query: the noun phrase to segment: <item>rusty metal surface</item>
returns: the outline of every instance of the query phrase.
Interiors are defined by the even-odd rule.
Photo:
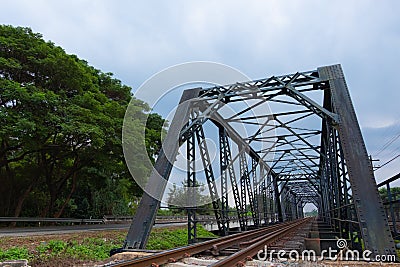
[[[185,91],[182,100],[193,99],[192,109],[187,105],[180,106],[173,120],[161,153],[156,162],[156,172],[150,177],[148,188],[152,194],[160,199],[171,171],[178,148],[186,142],[193,142],[189,145],[193,151],[198,150],[204,166],[203,173],[207,180],[217,223],[221,234],[227,233],[229,229],[227,188],[232,187],[239,219],[249,203],[256,226],[281,221],[293,220],[303,217],[303,208],[308,203],[313,203],[318,209],[320,217],[337,231],[338,237],[350,240],[350,248],[360,250],[367,249],[376,254],[395,254],[394,245],[390,231],[361,133],[342,70],[340,65],[320,67],[316,70],[271,77],[264,79],[223,86]],[[159,203],[153,198],[145,193],[128,235],[124,248],[143,248],[147,241]],[[210,159],[210,152],[205,142],[211,128],[219,130],[223,129],[224,135],[220,138],[219,147],[221,155],[218,163],[220,174],[214,173]],[[196,221],[195,211],[191,210],[189,231],[194,233]],[[225,107],[237,104],[235,112],[228,114],[218,112]],[[265,106],[270,104],[279,105],[278,112],[273,112]],[[229,148],[230,142],[235,143],[243,155]],[[248,127],[245,132],[235,127],[239,122]],[[249,165],[245,157],[252,159],[252,170],[248,171]],[[193,169],[189,175],[189,180],[193,178],[195,167],[188,167]],[[222,202],[219,198],[218,188],[221,188]],[[241,178],[242,183],[238,185],[235,177]],[[242,229],[246,229],[246,223],[241,222]],[[222,174],[222,182],[215,178]],[[206,122],[213,127],[202,127]],[[233,168],[236,159],[239,168]],[[197,136],[197,144],[192,140]],[[272,143],[272,147],[262,145]],[[250,174],[254,180],[250,184]],[[273,132],[272,136],[265,134]],[[273,152],[274,158],[269,157]]]
[[[114,267],[125,267],[132,266],[139,267],[158,266],[170,262],[175,262],[187,257],[209,250],[226,248],[239,243],[247,241],[252,238],[263,236],[262,240],[256,239],[257,241],[246,249],[241,250],[230,257],[225,258],[225,260],[220,261],[220,265],[210,265],[213,266],[235,266],[232,262],[236,263],[245,259],[249,256],[254,256],[265,244],[269,244],[286,236],[303,225],[311,222],[314,218],[307,218],[268,227],[263,229],[259,229],[220,238],[188,246],[165,251],[133,260],[129,260],[108,265]]]
[[[190,107],[190,100],[198,96],[199,89],[191,89],[184,92],[180,101],[180,104],[177,109],[163,144],[163,149],[160,153],[155,164],[153,171],[146,186],[146,192],[151,192],[152,195],[144,193],[134,217],[126,238],[123,248],[125,249],[134,248],[144,248],[147,242],[149,235],[154,223],[159,205],[163,194],[173,165],[169,160],[175,159],[179,148],[179,134],[182,128],[189,121]]]
[[[345,81],[343,72],[340,65],[324,67],[318,69],[321,79],[325,79],[329,81],[330,89],[332,96],[332,102],[335,113],[339,115],[338,130],[351,183],[351,187],[363,239],[365,248],[370,250],[376,255],[396,254],[396,252],[384,209],[378,191],[371,164],[369,160],[367,152],[349,92]]]
[[[267,234],[260,240],[258,240],[246,248],[243,249],[238,252],[231,255],[213,264],[209,265],[209,267],[221,267],[242,266],[246,261],[250,259],[254,256],[261,250],[263,250],[265,246],[269,246],[278,240],[291,235],[294,232],[304,225],[311,222],[314,218],[307,218],[301,219],[293,222]]]

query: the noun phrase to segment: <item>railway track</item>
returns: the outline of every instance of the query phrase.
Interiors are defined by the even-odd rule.
[[[195,255],[207,253],[215,256],[226,255],[221,260],[218,256],[219,261],[215,261],[207,265],[212,267],[233,266],[245,266],[245,262],[252,259],[256,254],[266,246],[276,245],[280,240],[289,239],[302,229],[306,229],[312,222],[313,218],[306,218],[290,222],[283,223],[270,226],[260,229],[248,231],[188,246],[160,252],[147,256],[131,260],[111,264],[107,266],[120,267],[128,267],[132,266],[139,267],[149,267],[147,266],[157,267],[163,264],[176,262],[182,259],[194,256]]]

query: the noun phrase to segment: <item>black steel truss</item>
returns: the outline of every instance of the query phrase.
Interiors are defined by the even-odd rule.
[[[197,231],[196,206],[197,202],[196,195],[196,190],[198,186],[196,179],[196,164],[195,135],[193,135],[187,139],[187,189],[187,203],[190,203],[192,205],[188,205],[187,211],[188,223],[188,243],[191,244],[195,243],[197,240]],[[193,194],[196,197],[192,198]],[[195,192],[191,192],[192,189]]]
[[[229,216],[228,212],[229,208],[228,197],[228,175],[230,179],[234,196],[235,205],[237,212],[237,216],[238,216],[241,227],[244,227],[244,223],[240,211],[241,205],[239,197],[239,193],[237,185],[236,179],[231,160],[231,152],[229,143],[227,135],[225,130],[223,127],[219,127],[220,148],[221,180],[221,190],[223,207],[224,213],[224,220],[227,225],[227,232],[229,229]]]
[[[233,199],[241,230],[251,225],[256,226],[303,217],[304,204],[311,203],[318,208],[319,216],[329,223],[340,233],[340,237],[351,240],[352,247],[369,249],[375,254],[395,254],[394,243],[387,223],[387,219],[378,193],[373,173],[342,70],[340,65],[333,65],[306,72],[302,72],[224,86],[186,90],[180,102],[186,101],[176,112],[163,145],[169,149],[161,152],[155,166],[156,171],[149,177],[149,184],[155,184],[160,175],[167,182],[174,164],[166,159],[176,159],[178,147],[187,142],[188,162],[187,182],[188,188],[196,186],[195,146],[199,152],[218,227],[221,234],[228,234],[230,224],[229,199]],[[144,194],[123,248],[144,248],[160,201]],[[212,162],[205,139],[207,132],[218,128],[219,160],[217,165]],[[190,243],[196,239],[195,229],[196,215],[195,209],[188,208]],[[154,196],[163,195],[166,185],[158,186]],[[232,148],[230,142],[237,144],[237,151]],[[220,177],[213,171],[219,168]],[[247,217],[249,211],[252,221]]]

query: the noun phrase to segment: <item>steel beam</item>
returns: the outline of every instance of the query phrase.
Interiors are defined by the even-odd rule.
[[[201,126],[196,129],[196,135],[201,157],[208,186],[216,219],[219,231],[223,235],[227,233],[229,229],[226,229],[226,224],[223,223],[223,220],[221,200],[218,195],[216,183],[211,160],[204,133],[203,127]]]
[[[370,163],[356,115],[352,103],[342,69],[340,65],[334,65],[332,66],[317,68],[321,79],[328,80],[332,99],[333,112],[339,115],[339,120],[337,127],[342,146],[351,184],[351,187],[360,226],[365,249],[372,251],[373,255],[385,255],[389,253],[396,255],[394,243],[388,224],[382,201],[379,195],[371,163]]]
[[[142,249],[146,246],[149,235],[154,223],[161,199],[165,190],[173,164],[170,160],[175,160],[179,147],[179,138],[181,129],[188,123],[191,106],[191,100],[196,98],[199,93],[200,89],[191,89],[184,92],[182,96],[173,119],[171,122],[170,128],[164,140],[162,149],[159,154],[153,170],[150,176],[144,192],[137,210],[135,214],[123,246],[124,249],[134,249],[138,248]]]
[[[196,214],[197,196],[198,192],[197,191],[198,185],[196,179],[196,162],[195,135],[191,135],[187,140],[187,199],[187,203],[191,203],[187,209],[188,225],[188,244],[196,243],[197,239],[197,221]]]
[[[188,158],[195,159],[195,135],[203,164],[216,218],[221,234],[227,234],[229,228],[228,207],[228,194],[229,174],[241,228],[245,228],[246,202],[250,202],[254,223],[257,224],[294,219],[303,215],[301,210],[305,203],[314,203],[320,212],[320,216],[335,227],[343,238],[350,239],[352,247],[361,249],[360,239],[364,242],[364,248],[372,251],[374,255],[395,253],[394,246],[383,207],[378,192],[359,126],[340,65],[319,68],[317,71],[311,71],[272,77],[265,79],[203,89],[190,90],[184,93],[181,102],[192,99],[193,105],[180,105],[172,122],[161,152],[156,162],[155,169],[150,178],[147,192],[153,197],[144,194],[125,244],[125,248],[143,248],[147,240],[159,203],[156,199],[160,199],[164,191],[179,146],[187,142]],[[209,153],[202,125],[208,121],[219,128],[221,179],[221,199],[219,198]],[[281,109],[276,113],[251,112],[271,102],[289,109]],[[244,102],[235,112],[223,117],[219,112],[225,107],[238,102]],[[188,209],[189,227],[189,240],[195,240],[194,229],[195,213]],[[193,185],[196,177],[194,163],[188,163],[188,186]],[[233,163],[239,158],[241,190],[237,186],[235,170]],[[244,136],[236,131],[234,123],[242,123],[250,133]],[[323,99],[322,104],[307,95],[311,91],[319,92]],[[313,129],[308,122],[311,118],[322,122],[321,129]],[[230,141],[236,143],[240,151],[234,156],[230,149]],[[249,155],[252,160],[252,168],[249,172],[246,159]],[[195,111],[189,122],[190,107]],[[275,158],[268,157],[275,148]],[[265,149],[264,144],[272,145]],[[249,183],[251,174],[253,183]],[[275,132],[274,136],[266,135]]]
[[[244,219],[242,215],[241,208],[242,206],[238,187],[235,172],[233,167],[233,163],[230,146],[227,133],[225,128],[219,127],[220,144],[221,162],[221,168],[222,182],[226,183],[226,189],[227,191],[228,185],[228,181],[227,177],[229,176],[235,205],[237,215],[241,229],[245,229]],[[228,192],[226,191],[226,201],[228,204]],[[227,205],[226,209],[228,210],[229,208]]]

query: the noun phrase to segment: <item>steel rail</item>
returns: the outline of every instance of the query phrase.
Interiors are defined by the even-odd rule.
[[[143,267],[152,266],[156,266],[170,262],[176,261],[183,258],[202,252],[212,249],[213,245],[222,241],[223,240],[227,240],[233,237],[240,236],[254,232],[262,231],[265,229],[257,229],[255,230],[251,230],[244,233],[233,234],[233,235],[223,237],[213,240],[203,242],[192,245],[186,246],[164,251],[147,256],[136,259],[126,261],[109,265],[107,266],[119,267],[132,266]]]
[[[133,266],[138,267],[159,266],[159,265],[171,262],[175,262],[181,259],[206,251],[213,250],[215,245],[219,245],[219,249],[224,246],[224,242],[229,243],[231,247],[234,243],[238,244],[239,238],[244,238],[243,242],[247,240],[252,236],[256,236],[264,234],[269,231],[267,239],[269,240],[275,238],[274,240],[283,237],[283,235],[291,229],[297,229],[298,226],[310,220],[309,218],[271,226],[262,229],[258,229],[223,237],[217,239],[191,245],[161,252],[151,255],[127,261],[115,263],[107,266],[118,267],[128,267]],[[266,239],[263,239],[261,242],[265,243]],[[232,238],[236,242],[231,242]],[[222,266],[228,266],[227,264]],[[249,247],[255,246],[253,245]]]
[[[301,226],[312,221],[314,218],[306,218],[298,220],[291,224],[289,224],[274,232],[265,236],[262,240],[257,241],[251,245],[219,261],[208,266],[211,267],[225,267],[240,266],[244,266],[244,262],[250,259],[260,251],[264,249],[264,246],[267,246],[286,236],[290,234],[296,230]]]
[[[243,243],[249,242],[248,244],[254,243],[255,240],[260,240],[258,239],[263,238],[267,235],[274,232],[277,229],[282,229],[283,226],[289,225],[294,222],[287,222],[283,223],[277,224],[253,233],[248,233],[244,235],[233,237],[228,240],[224,240],[219,243],[216,244],[212,246],[211,253],[214,255],[219,255],[219,252],[226,248],[232,247],[235,246],[239,246]]]

